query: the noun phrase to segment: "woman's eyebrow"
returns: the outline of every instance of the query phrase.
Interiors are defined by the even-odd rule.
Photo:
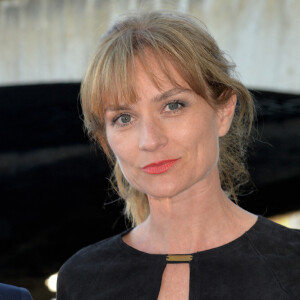
[[[123,111],[130,110],[130,106],[122,105],[118,105],[114,106],[109,106],[105,108],[104,112],[109,111],[113,111],[111,112],[118,111]]]
[[[173,88],[169,90],[155,96],[151,101],[154,102],[159,102],[164,100],[175,95],[186,92],[193,92],[189,89],[179,88]],[[123,105],[109,106],[103,111],[113,111],[111,112],[118,111],[127,111],[131,109],[132,108],[132,104],[130,105]]]
[[[132,108],[132,104],[126,105],[127,104],[123,105],[121,105],[115,104],[117,105],[112,105],[108,106],[104,109],[104,113],[108,111],[114,112],[117,111],[126,111],[131,109]]]
[[[189,89],[179,88],[174,88],[164,92],[163,93],[156,96],[152,99],[152,102],[159,102],[164,100],[175,95],[186,92],[193,92]]]

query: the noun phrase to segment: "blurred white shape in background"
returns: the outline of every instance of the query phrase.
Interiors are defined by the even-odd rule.
[[[271,220],[284,226],[291,228],[300,229],[300,211],[296,211],[294,212],[288,213],[280,215],[275,215],[277,216],[270,217]]]
[[[50,291],[52,292],[56,292],[56,288],[57,280],[58,273],[54,273],[56,274],[52,274],[50,277],[45,280],[45,284]]]

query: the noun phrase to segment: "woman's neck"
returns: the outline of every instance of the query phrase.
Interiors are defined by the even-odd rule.
[[[161,199],[155,199],[149,196],[150,214],[147,220],[138,226],[126,236],[124,237],[124,241],[134,248],[148,253],[167,254],[183,254],[206,250],[223,245],[237,238],[250,228],[256,222],[256,217],[240,208],[233,203],[228,198],[222,190],[217,175],[215,179],[210,178],[209,185],[196,186],[192,187],[184,193],[173,198]]]

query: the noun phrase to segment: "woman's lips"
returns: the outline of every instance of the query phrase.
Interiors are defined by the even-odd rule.
[[[170,160],[165,160],[150,164],[142,168],[143,170],[144,171],[149,174],[160,174],[166,172],[175,164],[178,159],[172,159]]]

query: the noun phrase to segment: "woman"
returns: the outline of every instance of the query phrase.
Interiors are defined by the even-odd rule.
[[[81,94],[86,128],[91,137],[98,142],[114,166],[115,184],[120,195],[125,201],[125,213],[135,226],[121,234],[103,241],[79,251],[60,269],[58,283],[58,300],[65,299],[296,299],[300,294],[300,231],[287,229],[264,218],[247,212],[236,205],[238,188],[247,181],[248,174],[245,168],[245,148],[250,135],[254,112],[253,102],[248,90],[232,76],[234,66],[227,61],[213,39],[198,21],[188,16],[173,12],[153,12],[145,14],[132,14],[118,21],[102,38],[82,85]]]

